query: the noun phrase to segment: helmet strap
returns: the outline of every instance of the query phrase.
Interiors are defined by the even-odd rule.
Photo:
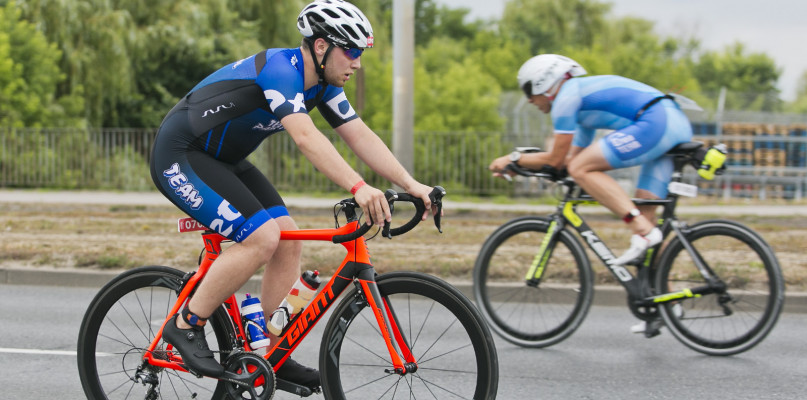
[[[325,66],[327,58],[330,53],[334,47],[333,43],[329,43],[328,42],[329,46],[322,58],[321,63],[318,59],[314,48],[314,44],[315,40],[308,39],[308,46],[312,59],[314,63],[315,70],[318,76],[318,84],[324,87],[328,85],[325,79]]]
[[[546,97],[548,97],[550,101],[554,101],[555,97],[557,94],[561,85],[566,81],[571,78],[573,78],[571,74],[567,72],[564,76],[555,83],[550,88],[547,92],[545,92]]]

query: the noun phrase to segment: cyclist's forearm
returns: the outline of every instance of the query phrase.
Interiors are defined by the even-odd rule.
[[[322,134],[317,131],[316,133],[309,133],[293,137],[298,147],[305,157],[321,172],[329,179],[341,187],[348,191],[358,182],[363,179],[344,159],[329,140]]]
[[[418,183],[406,170],[395,157],[384,142],[371,130],[364,124],[357,120],[355,124],[346,132],[341,129],[336,129],[354,153],[374,171],[390,182],[408,191]]]

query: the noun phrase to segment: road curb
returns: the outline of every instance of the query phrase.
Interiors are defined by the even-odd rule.
[[[16,268],[0,268],[0,284],[77,287],[94,287],[99,289],[123,271],[89,271],[70,269]],[[623,288],[616,286],[596,285],[593,304],[600,306],[607,306],[626,307],[627,303],[626,293]],[[807,293],[786,293],[784,308],[784,313],[807,313]],[[452,285],[459,289],[466,297],[473,299],[472,283],[468,281],[449,281]],[[252,277],[238,292],[260,293],[260,277]]]

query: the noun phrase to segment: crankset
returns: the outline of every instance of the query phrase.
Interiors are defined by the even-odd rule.
[[[225,361],[224,365],[225,369],[224,375],[218,379],[225,382],[225,387],[230,397],[234,399],[268,400],[272,398],[275,392],[276,386],[276,379],[272,368],[268,361],[262,357],[254,353],[248,352],[233,352]]]
[[[647,322],[655,320],[661,317],[657,306],[653,305],[643,304],[642,301],[638,301],[634,298],[628,295],[628,305],[633,315],[642,320]]]

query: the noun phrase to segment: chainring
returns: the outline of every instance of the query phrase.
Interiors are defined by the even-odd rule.
[[[219,379],[225,382],[225,387],[230,397],[234,399],[267,400],[272,398],[276,389],[276,379],[272,368],[268,361],[255,353],[247,352],[233,352],[225,361],[225,375]]]
[[[630,296],[628,296],[628,305],[633,315],[642,320],[647,322],[655,320],[660,318],[660,314],[657,305],[641,305]]]

